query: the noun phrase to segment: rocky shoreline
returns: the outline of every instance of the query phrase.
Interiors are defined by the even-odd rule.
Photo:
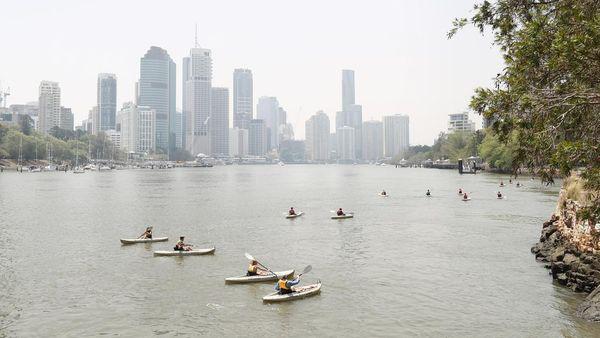
[[[575,292],[590,293],[586,299],[577,309],[577,316],[587,320],[600,322],[600,252],[598,247],[600,235],[594,226],[589,226],[587,222],[583,222],[577,219],[577,212],[580,207],[578,202],[568,198],[566,190],[562,188],[559,198],[557,209],[548,221],[544,222],[539,242],[530,249],[537,261],[546,263],[545,267],[549,269],[553,279],[560,284],[569,288]]]

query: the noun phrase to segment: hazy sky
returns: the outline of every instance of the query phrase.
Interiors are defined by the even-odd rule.
[[[134,83],[139,78],[139,60],[152,44],[165,48],[177,65],[177,107],[181,108],[181,59],[189,53],[194,41],[194,24],[198,24],[199,44],[213,52],[213,86],[232,87],[232,69],[242,67],[253,70],[255,103],[260,96],[276,96],[288,113],[288,119],[294,126],[297,139],[304,139],[304,121],[318,110],[325,110],[334,125],[335,112],[341,108],[341,69],[354,69],[356,73],[356,101],[363,106],[363,120],[380,119],[384,115],[401,113],[410,115],[411,144],[431,144],[436,135],[447,127],[447,114],[465,111],[474,87],[491,85],[493,76],[502,68],[500,54],[490,43],[490,36],[483,37],[471,27],[451,40],[445,39],[453,18],[470,14],[474,0],[400,0],[380,1],[322,0],[286,1],[282,0],[196,1],[90,1],[74,0],[34,1],[3,1],[0,17],[1,44],[0,63],[0,79],[3,87],[12,87],[8,104],[37,100],[39,81],[44,80],[59,81],[62,91],[62,105],[73,108],[76,124],[86,117],[89,109],[96,104],[96,74],[103,72],[115,73],[118,78],[118,108],[124,101],[133,101]]]

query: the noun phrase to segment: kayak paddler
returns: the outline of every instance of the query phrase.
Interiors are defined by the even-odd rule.
[[[468,196],[466,192],[464,192],[463,197],[464,200],[467,200],[468,198]]]
[[[426,196],[431,196],[431,193],[429,189],[428,189],[426,193]]]
[[[296,215],[296,213],[293,207],[290,207],[289,214],[290,215]]]
[[[502,198],[502,194],[499,190],[497,193],[497,197],[500,198]]]
[[[143,239],[152,239],[152,231],[153,227],[151,226],[147,226],[143,234],[138,237],[138,238]]]
[[[381,193],[382,196],[387,196],[387,194],[385,190],[384,189]]]
[[[345,216],[345,214],[342,209],[343,208],[339,208],[337,211],[337,216]]]
[[[267,271],[263,269],[259,266],[257,261],[256,260],[252,260],[249,265],[247,271],[247,276],[251,276],[262,275],[262,274]]]
[[[458,193],[459,194],[463,194],[462,188],[459,188]]]
[[[192,249],[190,244],[186,244],[184,241],[185,236],[180,236],[180,238],[178,242],[176,244],[174,248],[175,251],[191,251]]]
[[[300,283],[300,277],[296,277],[296,278],[292,280],[288,280],[286,276],[282,276],[278,281],[275,288],[279,293],[280,294],[288,294],[293,293],[292,287]]]

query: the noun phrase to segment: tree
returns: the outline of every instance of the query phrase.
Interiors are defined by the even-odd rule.
[[[493,2],[487,0],[476,3],[472,17],[455,20],[454,27],[449,33],[449,38],[469,22],[483,32],[489,30],[494,35],[494,44],[500,47],[506,67],[497,75],[495,88],[477,88],[470,104],[471,108],[493,122],[492,128],[502,142],[507,143],[513,131],[517,131],[515,152],[512,164],[514,172],[524,165],[550,183],[556,174],[567,176],[572,170],[579,170],[591,195],[591,200],[584,213],[589,218],[600,216],[600,122],[600,27],[600,2],[596,0],[498,0]]]

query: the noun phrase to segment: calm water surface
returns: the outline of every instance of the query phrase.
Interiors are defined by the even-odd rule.
[[[254,336],[501,336],[510,337],[599,336],[600,327],[577,320],[572,314],[581,297],[552,284],[548,271],[536,262],[529,251],[540,235],[541,224],[554,210],[558,188],[544,188],[536,181],[525,180],[525,188],[505,187],[506,200],[495,199],[499,175],[459,175],[453,171],[366,166],[290,166],[234,166],[199,169],[140,170],[87,173],[83,175],[56,173],[19,174],[5,171],[0,178],[0,336],[87,336],[110,335],[135,336],[165,335]],[[243,254],[248,251],[275,270],[314,266],[303,282],[323,281],[322,295],[300,301],[275,305],[264,305],[260,298],[274,289],[272,284],[225,286],[223,278],[244,273],[247,262]],[[152,256],[153,249],[170,249],[179,234],[198,246],[217,245],[216,255],[180,258]],[[167,235],[172,241],[147,245],[120,246],[119,238],[139,236],[145,224],[154,224],[156,236]],[[330,221],[330,210],[340,207],[357,213],[353,220]],[[291,206],[307,214],[291,222],[282,215]],[[460,186],[472,193],[472,202],[462,202],[456,192]],[[376,195],[383,187],[391,194],[387,199]],[[432,190],[433,198],[423,196],[427,188]]]

